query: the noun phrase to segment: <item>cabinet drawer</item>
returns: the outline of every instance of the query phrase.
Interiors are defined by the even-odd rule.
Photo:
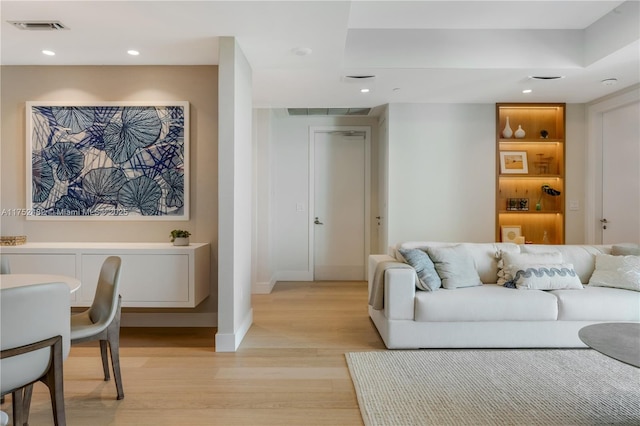
[[[166,302],[168,307],[172,304],[189,301],[189,256],[185,254],[119,254],[122,260],[122,264],[120,280],[120,293],[123,299],[123,306],[162,306]],[[110,255],[104,254],[84,254],[82,258],[82,270],[80,296],[82,301],[91,302],[94,296],[100,269],[104,260]]]

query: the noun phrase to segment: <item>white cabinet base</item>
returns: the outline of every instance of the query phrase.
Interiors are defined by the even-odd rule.
[[[188,246],[174,246],[168,243],[28,243],[23,245],[1,247],[2,256],[8,257],[13,273],[43,273],[69,275],[80,279],[82,283],[81,289],[72,296],[72,306],[90,306],[93,300],[100,269],[105,258],[112,255],[122,257],[121,284],[120,293],[123,299],[122,307],[175,308],[194,308],[209,295],[210,283],[210,245],[206,243],[193,243]]]

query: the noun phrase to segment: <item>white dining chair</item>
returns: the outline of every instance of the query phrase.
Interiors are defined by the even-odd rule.
[[[28,424],[29,411],[33,384],[38,381],[43,382],[49,389],[55,426],[62,426],[66,425],[64,402],[63,377],[63,361],[67,358],[70,348],[70,288],[64,283],[48,283],[3,289],[0,293],[0,385],[1,395],[12,394],[13,424],[18,425]]]
[[[101,268],[94,298],[90,308],[80,313],[71,315],[71,344],[99,340],[105,382],[110,379],[107,351],[109,349],[117,393],[117,400],[123,399],[124,395],[121,377],[119,355],[119,344],[121,301],[119,290],[121,263],[120,257],[111,256],[105,259]]]

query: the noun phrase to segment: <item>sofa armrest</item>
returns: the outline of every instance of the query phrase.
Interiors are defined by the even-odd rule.
[[[389,269],[385,271],[385,287],[384,291],[385,295],[384,308],[385,316],[391,320],[414,320],[414,314],[416,287],[416,274],[414,269]]]
[[[383,262],[388,263],[384,272],[384,315],[389,319],[401,319],[412,320],[414,317],[414,306],[416,273],[414,269],[405,264],[398,262],[392,257],[388,255],[369,255],[369,276],[368,285],[370,300],[374,282],[375,272],[379,264]],[[402,268],[392,267],[394,264],[400,266],[405,266]]]
[[[368,293],[370,296],[373,284],[376,269],[379,263],[384,262],[388,262],[396,260],[391,256],[384,254],[379,255],[369,255],[368,272]]]

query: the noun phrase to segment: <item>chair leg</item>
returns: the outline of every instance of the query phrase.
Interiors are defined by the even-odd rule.
[[[117,399],[120,400],[124,398],[123,388],[120,369],[119,354],[120,314],[121,316],[121,296],[119,296],[117,312],[112,322],[107,329],[107,339],[109,343],[113,373],[117,391]]]
[[[14,426],[21,426],[24,424],[23,407],[24,406],[23,401],[23,388],[21,388],[16,391],[12,392],[12,401],[13,421]]]
[[[29,421],[30,406],[32,397],[33,389],[33,383],[26,386],[24,389],[22,405],[23,409],[22,413],[22,420],[24,425],[28,425]]]
[[[66,426],[66,421],[64,399],[63,372],[62,339],[59,339],[53,346],[53,355],[49,369],[41,381],[46,384],[49,389],[55,426]]]
[[[107,340],[100,340],[100,349],[103,369],[104,375],[104,381],[109,381],[110,379],[108,360],[107,348],[108,344]]]

